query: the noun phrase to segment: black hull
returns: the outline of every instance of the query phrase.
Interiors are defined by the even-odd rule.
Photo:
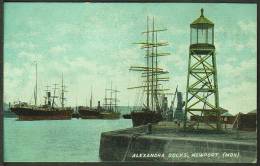
[[[72,116],[72,118],[76,118],[79,119],[80,117],[81,116],[77,113],[73,113]]]
[[[157,112],[153,111],[140,111],[138,112],[131,112],[131,115],[133,126],[134,127],[142,125],[145,125],[149,123],[158,123],[158,122],[163,120],[163,118],[161,114]]]
[[[82,119],[100,119],[101,117],[100,112],[97,111],[93,109],[85,108],[80,108],[78,109],[79,115]]]
[[[120,117],[120,113],[118,112],[108,112],[104,111],[100,113],[101,117],[101,119],[119,119]]]
[[[123,117],[125,119],[131,119],[131,114],[124,114]]]
[[[35,120],[64,120],[71,119],[73,111],[73,109],[69,108],[60,109],[62,108],[56,109],[55,108],[49,109],[50,108],[32,107],[14,107],[9,109],[17,115],[18,120],[30,120],[28,121]]]
[[[103,111],[98,111],[94,109],[84,108],[79,108],[78,110],[79,114],[82,119],[119,119],[120,117],[120,113],[118,112],[109,111],[101,110]]]

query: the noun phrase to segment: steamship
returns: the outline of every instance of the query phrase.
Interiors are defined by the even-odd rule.
[[[90,106],[79,106],[78,109],[79,114],[82,119],[119,119],[120,117],[120,113],[117,108],[117,100],[118,102],[117,95],[116,95],[119,91],[112,89],[112,86],[111,89],[105,89],[105,93],[104,106],[102,107],[100,103],[100,101],[98,101],[98,106],[96,107],[92,107],[92,89],[91,91]],[[109,92],[110,90],[110,97],[107,97],[107,92]],[[113,98],[113,94],[115,95]]]
[[[78,106],[77,108],[79,115],[81,118],[82,119],[99,119],[101,118],[100,113],[97,109],[92,107],[92,88],[91,91],[90,105],[89,108],[86,104],[86,106]]]
[[[64,106],[64,102],[65,98],[64,97],[65,87],[63,84],[63,78],[62,76],[61,97],[60,95],[61,102],[61,106],[57,106],[56,101],[55,103],[55,98],[59,98],[56,96],[57,90],[56,85],[58,84],[55,84],[54,90],[52,95],[50,89],[49,91],[47,86],[45,99],[45,103],[42,105],[37,105],[37,62],[36,65],[36,82],[34,90],[34,100],[35,100],[34,104],[29,104],[26,102],[20,102],[12,104],[12,106],[10,103],[10,110],[16,114],[19,121],[20,120],[56,120],[71,119],[73,111],[74,110],[70,107],[66,107]]]

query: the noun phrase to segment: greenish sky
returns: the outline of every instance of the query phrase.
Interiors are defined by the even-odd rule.
[[[148,4],[134,3],[16,3],[4,3],[4,94],[5,102],[17,100],[33,101],[34,73],[33,62],[37,56],[38,64],[40,100],[43,101],[44,90],[46,85],[50,85],[61,82],[61,73],[64,74],[65,82],[68,87],[67,99],[67,105],[85,105],[87,97],[89,100],[91,86],[93,87],[95,104],[104,98],[104,89],[110,86],[111,80],[120,92],[120,105],[134,105],[139,98],[135,91],[128,91],[127,87],[138,85],[139,75],[128,70],[131,65],[138,65],[144,63],[144,52],[138,46],[131,43],[145,40],[145,36],[140,33],[146,29],[146,16],[155,17],[156,27],[165,28],[169,30],[160,34],[159,39],[169,42],[170,46],[163,48],[163,52],[170,52],[171,56],[161,58],[160,64],[170,71],[170,81],[168,86],[174,90],[178,83],[180,91],[185,92],[187,72],[190,24],[194,20],[200,16],[200,8],[204,8],[204,15],[215,23],[215,44],[216,48],[220,101],[220,106],[229,109],[231,113],[246,112],[256,108],[256,18],[257,5],[253,4],[233,4],[165,3],[154,3]]]

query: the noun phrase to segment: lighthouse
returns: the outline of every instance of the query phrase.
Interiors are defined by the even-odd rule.
[[[217,130],[221,129],[220,118],[219,96],[218,87],[217,74],[216,57],[214,41],[214,23],[204,16],[204,11],[205,10],[201,9],[200,17],[198,18],[190,24],[190,40],[189,53],[188,66],[187,83],[186,90],[185,111],[185,115],[184,128],[186,128],[188,119],[188,114],[191,118],[191,120],[196,122],[197,128],[199,128],[200,124],[204,124],[212,128]]]

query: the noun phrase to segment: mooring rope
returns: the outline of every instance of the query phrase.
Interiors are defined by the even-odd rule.
[[[139,136],[147,134],[145,133],[133,133],[135,134],[131,134],[133,135],[131,136],[129,141],[128,144],[126,151],[122,160],[123,161],[125,161],[128,154],[130,148],[135,137],[136,138]]]

